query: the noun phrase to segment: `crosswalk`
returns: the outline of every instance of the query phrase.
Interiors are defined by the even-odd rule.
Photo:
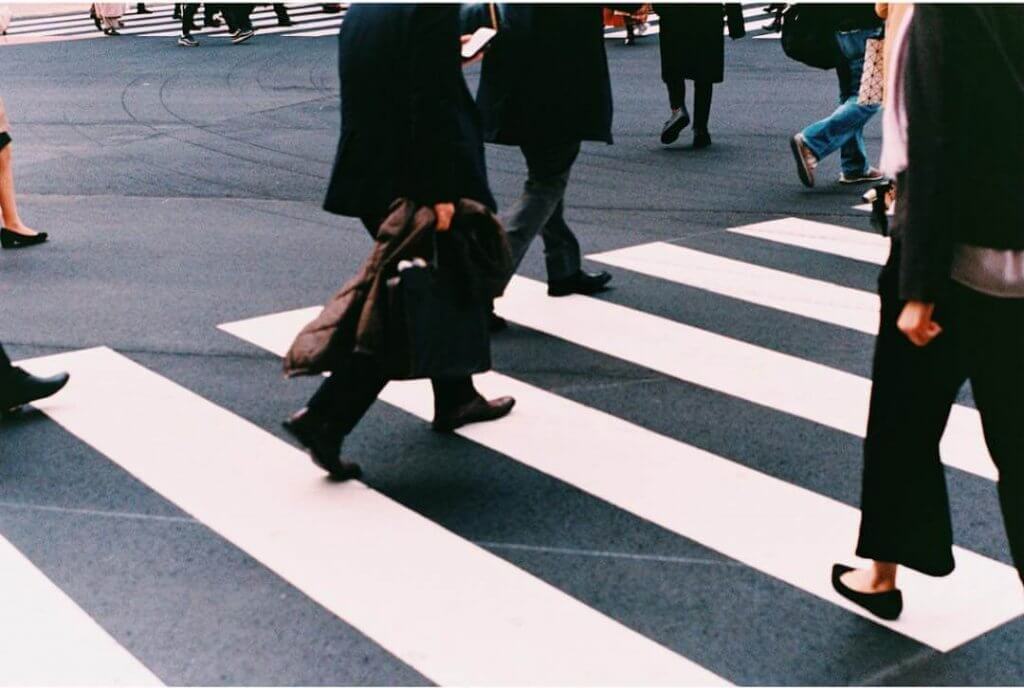
[[[86,9],[81,11],[38,17],[15,19],[4,37],[0,37],[0,45],[101,38],[118,41],[118,37],[108,37],[97,30]],[[260,35],[280,35],[298,37],[312,37],[336,35],[344,18],[344,12],[336,13],[325,12],[322,4],[304,3],[285,3],[292,25],[279,27],[277,17],[270,5],[258,6],[251,15],[253,26]],[[151,14],[128,13],[124,17],[124,28],[118,31],[124,36],[172,37],[181,33],[181,21],[173,17],[173,4],[151,5]],[[202,11],[195,17],[199,30],[193,32],[201,41],[203,37],[225,37],[229,34],[226,26],[202,27]]]
[[[21,362],[37,375],[69,369],[74,383],[37,407],[64,429],[430,680],[442,684],[635,684],[724,685],[736,679],[724,667],[694,660],[433,521],[363,483],[326,484],[298,449],[263,429],[114,350],[100,347]],[[751,570],[929,649],[947,653],[1023,615],[1024,603],[1016,570],[1004,561],[957,546],[957,571],[942,580],[906,572],[900,582],[909,604],[898,622],[881,622],[833,593],[827,574],[832,561],[849,561],[860,514],[848,504],[596,408],[499,370],[476,377],[482,394],[516,396],[518,405],[507,420],[461,428],[457,436],[678,536],[708,548]],[[751,405],[855,437],[864,435],[870,381],[857,375],[603,299],[579,296],[550,300],[542,283],[517,276],[496,306],[499,314],[530,331]],[[589,259],[657,280],[671,290],[676,284],[844,331],[872,334],[877,326],[877,296],[868,292],[667,242],[657,242],[593,254]],[[93,668],[98,682],[151,684],[158,681],[22,556],[0,538],[0,574],[30,590],[32,607],[53,608],[65,635],[19,637],[26,658],[44,642],[80,643],[100,659]],[[873,272],[884,259],[888,240],[866,232],[796,217],[729,228],[729,239],[845,260]],[[957,405],[942,442],[943,459],[950,468],[987,481],[996,480],[975,409]],[[312,306],[217,325],[224,334],[279,357],[318,309]],[[430,420],[433,401],[428,383],[391,382],[380,400],[414,417]],[[61,683],[44,665],[28,664],[25,683]],[[0,639],[12,629],[7,619],[0,623]]]
[[[108,38],[97,30],[86,10],[44,16],[15,19],[4,36],[0,36],[0,45],[102,38]],[[293,22],[292,26],[279,26],[275,14],[269,5],[258,6],[252,15],[253,25],[259,35],[280,35],[294,37],[318,37],[336,35],[344,19],[344,13],[325,13],[322,4],[302,3],[284,3]],[[172,17],[173,4],[148,4],[151,14],[128,13],[124,18],[125,27],[119,31],[125,36],[172,37],[180,34],[181,21]],[[748,35],[760,38],[770,38],[778,35],[766,30],[772,18],[764,9],[764,3],[747,3],[743,8]],[[195,34],[200,37],[227,37],[227,27],[201,27]],[[659,34],[658,16],[651,14],[645,35],[652,36]],[[608,29],[605,34],[606,39],[625,38],[625,31],[620,29]],[[201,25],[202,15],[197,16],[197,23]]]

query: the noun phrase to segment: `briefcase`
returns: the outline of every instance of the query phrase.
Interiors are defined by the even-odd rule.
[[[400,263],[398,273],[387,281],[387,318],[384,363],[389,379],[409,379],[462,377],[489,370],[491,366],[490,337],[488,322],[490,303],[481,303],[465,293],[464,285],[456,284],[451,275],[421,259]]]

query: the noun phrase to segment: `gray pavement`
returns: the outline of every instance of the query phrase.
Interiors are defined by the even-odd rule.
[[[215,328],[219,324],[321,303],[363,260],[371,243],[357,221],[330,216],[319,209],[337,138],[339,113],[334,39],[261,36],[243,47],[215,44],[182,51],[169,39],[144,38],[0,47],[0,91],[11,115],[18,186],[25,220],[53,236],[45,248],[0,253],[0,338],[17,359],[106,346],[283,439],[278,421],[306,399],[316,380],[281,380],[276,358]],[[434,435],[419,418],[379,402],[345,444],[374,489],[674,652],[737,684],[1024,684],[1024,622],[1018,618],[946,654],[854,614],[468,439]],[[428,684],[432,678],[308,597],[240,548],[40,413],[0,425],[0,532],[144,665],[167,684]],[[716,88],[709,150],[659,144],[656,136],[667,107],[659,76],[656,38],[630,48],[608,42],[616,109],[614,146],[588,144],[574,170],[566,213],[588,254],[660,240],[861,290],[874,289],[875,265],[737,236],[726,228],[792,216],[871,232],[856,189],[838,186],[836,160],[822,163],[819,189],[805,190],[796,178],[786,140],[795,130],[830,111],[836,97],[835,77],[786,60],[775,40],[745,40],[727,45],[726,83]],[[501,373],[851,506],[859,500],[860,439],[832,428],[684,381],[515,324],[494,341],[495,368]],[[614,286],[600,299],[861,376],[869,376],[872,336],[616,268]],[[992,482],[952,468],[948,473],[959,545],[1005,564],[1010,562]],[[515,199],[525,171],[518,150],[488,147],[490,179],[502,207]],[[542,251],[534,247],[521,274],[543,281]],[[631,455],[622,455],[622,481],[632,480]],[[872,153],[879,151],[877,121],[867,132]]]

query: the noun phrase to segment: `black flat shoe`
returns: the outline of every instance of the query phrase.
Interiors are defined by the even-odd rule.
[[[598,273],[590,273],[580,270],[577,274],[563,280],[548,281],[548,296],[559,297],[574,294],[592,295],[605,290],[612,277],[609,273],[603,271]]]
[[[283,428],[307,450],[314,463],[328,473],[333,480],[340,481],[360,478],[362,474],[360,466],[354,463],[343,461],[340,457],[343,436],[333,430],[328,423],[321,420],[304,408],[293,415],[282,423]]]
[[[0,382],[0,413],[10,412],[20,406],[35,401],[52,396],[58,392],[67,384],[70,376],[66,373],[62,373],[48,377],[40,377],[34,376],[19,368],[13,368],[8,379]]]
[[[515,404],[515,399],[511,397],[503,397],[490,401],[478,396],[466,404],[449,410],[436,412],[432,424],[433,431],[442,432],[451,432],[458,428],[471,423],[491,421],[504,417],[510,413]]]
[[[28,236],[20,234],[6,228],[0,228],[0,247],[5,249],[26,247],[43,243],[47,241],[48,234],[44,232],[40,232],[32,236]]]
[[[896,620],[900,615],[903,607],[902,592],[898,589],[876,593],[863,593],[852,589],[842,582],[841,577],[854,569],[840,564],[834,564],[832,572],[832,583],[834,588],[840,595],[884,620]]]

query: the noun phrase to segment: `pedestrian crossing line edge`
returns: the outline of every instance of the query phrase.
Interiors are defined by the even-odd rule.
[[[795,416],[860,437],[866,432],[871,380],[844,371],[606,301],[577,295],[555,299],[547,298],[545,285],[516,275],[506,289],[505,295],[495,302],[496,312],[502,317],[526,327],[654,371],[696,385]],[[940,448],[946,465],[994,481],[999,477],[986,448],[977,410],[954,404]]]
[[[703,545],[807,592],[941,651],[948,651],[1023,614],[1024,600],[1019,593],[1019,577],[1013,567],[958,547],[956,553],[958,568],[950,578],[935,579],[908,570],[900,580],[909,602],[900,622],[884,622],[833,593],[829,573],[832,562],[850,560],[860,512],[837,501],[493,371],[473,378],[484,396],[514,395],[518,402],[513,414],[499,422],[471,425],[456,431],[459,435],[582,490],[617,507]],[[314,307],[220,325],[219,329],[282,357],[297,332],[320,311]],[[432,418],[432,396],[427,383],[389,383],[379,399],[426,420]],[[628,473],[621,470],[624,456],[630,464]]]
[[[729,232],[824,253],[877,265],[884,265],[889,253],[890,239],[879,235],[820,222],[792,217],[729,228]]]
[[[0,609],[2,613],[0,624],[0,684],[29,686],[64,685],[97,685],[116,686],[163,685],[159,679],[113,638],[41,571],[4,538],[0,535]]]
[[[653,242],[586,256],[592,260],[678,284],[692,287],[873,335],[877,334],[879,319],[879,300],[876,294],[712,254],[665,242]]]
[[[102,347],[23,361],[19,365],[36,374],[68,370],[74,381],[56,396],[36,404],[51,419],[307,595],[434,682],[459,685],[522,684],[724,684],[723,679],[588,606],[490,552],[463,539],[358,482],[330,484],[301,451],[260,428],[106,347]]]

